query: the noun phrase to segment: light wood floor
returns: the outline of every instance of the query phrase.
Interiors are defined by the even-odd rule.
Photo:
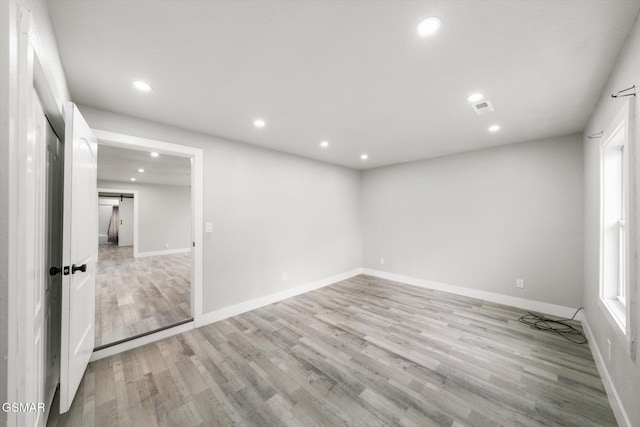
[[[99,246],[96,282],[96,310],[95,347],[100,346],[178,323],[190,317],[190,253],[185,253],[138,258],[133,258],[133,247],[120,247],[109,244]]]
[[[588,346],[572,344],[557,336],[532,329],[516,321],[523,312],[514,308],[359,275],[351,279],[90,364],[69,414],[49,420],[52,426],[82,425],[163,426],[330,426],[353,425],[370,427],[384,425],[421,426],[599,426],[616,425]]]

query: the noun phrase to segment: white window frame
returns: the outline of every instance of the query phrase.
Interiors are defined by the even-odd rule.
[[[632,358],[635,359],[636,324],[637,320],[634,307],[636,300],[636,218],[635,149],[634,132],[635,120],[633,99],[623,100],[623,105],[603,135],[600,147],[600,256],[599,305],[612,327]],[[615,162],[621,162],[617,178],[611,171],[611,167],[616,167]],[[610,228],[617,224],[617,233]]]

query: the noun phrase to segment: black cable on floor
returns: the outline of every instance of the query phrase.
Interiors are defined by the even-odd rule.
[[[518,318],[520,322],[540,330],[545,331],[553,332],[559,335],[569,341],[576,344],[584,344],[588,342],[584,334],[566,322],[573,320],[579,311],[583,309],[581,306],[574,314],[571,319],[550,319],[543,316],[534,314],[530,312]]]

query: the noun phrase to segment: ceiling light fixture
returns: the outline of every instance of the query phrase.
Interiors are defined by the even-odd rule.
[[[361,160],[366,160],[368,159],[368,155],[367,154],[363,154],[360,156]]]
[[[139,173],[144,173],[145,171],[145,170],[141,168],[139,169],[138,170]]]
[[[136,178],[131,177],[133,178],[129,179],[132,181],[136,181]]]
[[[329,146],[329,142],[325,140],[323,141],[321,141],[320,146],[323,148],[327,148]]]
[[[151,157],[157,157],[160,155],[156,152],[152,152],[150,153]]]
[[[262,119],[256,119],[254,122],[255,127],[259,128],[263,128],[266,124],[266,122]]]
[[[491,132],[495,132],[499,131],[501,127],[498,125],[494,125],[490,126],[488,130]]]
[[[147,83],[143,81],[138,81],[135,81],[132,83],[134,87],[138,90],[142,92],[150,92],[152,89],[152,87]]]
[[[483,99],[484,97],[485,96],[481,93],[475,93],[473,94],[472,94],[466,99],[470,102],[477,102]]]
[[[441,25],[441,20],[437,17],[429,17],[424,20],[418,25],[417,29],[417,33],[422,37],[426,37],[431,35],[438,31]]]

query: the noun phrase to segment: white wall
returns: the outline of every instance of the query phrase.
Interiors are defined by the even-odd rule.
[[[359,206],[360,174],[356,171],[224,139],[81,106],[80,109],[90,125],[95,128],[202,148],[204,152],[204,221],[213,223],[214,233],[204,233],[203,272],[204,313],[315,281],[361,267],[360,211]],[[288,281],[282,281],[282,272],[288,272]]]
[[[364,267],[437,282],[570,307],[580,307],[582,292],[582,150],[580,136],[574,135],[515,144],[365,171],[362,178],[363,258]],[[516,278],[525,279],[525,289],[515,288]],[[384,258],[386,264],[380,265],[380,258]]]
[[[17,184],[14,178],[12,165],[17,164],[15,156],[17,139],[15,127],[18,107],[17,82],[17,29],[18,15],[22,7],[31,11],[33,18],[32,38],[35,51],[42,65],[47,79],[52,89],[57,104],[61,106],[63,102],[70,100],[69,94],[48,12],[47,3],[43,0],[1,0],[0,5],[0,140],[0,204],[0,402],[6,401],[8,376],[7,369],[8,347],[8,305],[10,277],[16,266],[9,263],[9,243],[12,239],[9,224],[10,217],[18,214],[10,210],[15,208],[15,204],[10,202],[11,193]],[[5,424],[6,414],[0,410],[0,426]],[[17,286],[16,282],[11,286]]]
[[[192,244],[191,231],[191,187],[181,186],[145,184],[126,182],[98,180],[98,188],[133,190],[138,191],[139,239],[137,252],[144,253],[180,249],[190,249]],[[130,239],[123,234],[123,243],[119,246],[129,246],[133,244],[133,234]],[[126,205],[124,211],[120,212],[121,220],[125,221],[127,214]],[[133,204],[133,199],[123,199],[126,201],[120,203],[120,208],[129,201]]]
[[[604,130],[613,119],[621,106],[622,100],[611,99],[610,94],[634,85],[640,86],[640,25],[637,21],[617,61],[609,80],[603,90],[601,97],[584,133],[584,174],[585,190],[584,213],[585,220],[584,239],[584,303],[588,323],[593,334],[595,344],[604,356],[607,352],[607,339],[611,340],[611,362],[607,360],[605,355],[603,359],[606,372],[601,372],[604,381],[609,378],[618,395],[623,408],[632,426],[640,426],[639,386],[640,382],[640,355],[635,362],[631,360],[603,313],[603,309],[598,306],[599,290],[599,217],[600,210],[599,201],[600,196],[599,141],[590,139],[585,136]],[[636,136],[634,141],[636,149],[636,180],[639,190],[635,196],[636,204],[640,199],[640,182],[638,181],[640,169],[640,106],[635,96],[636,112]],[[637,281],[632,286],[638,287]]]

